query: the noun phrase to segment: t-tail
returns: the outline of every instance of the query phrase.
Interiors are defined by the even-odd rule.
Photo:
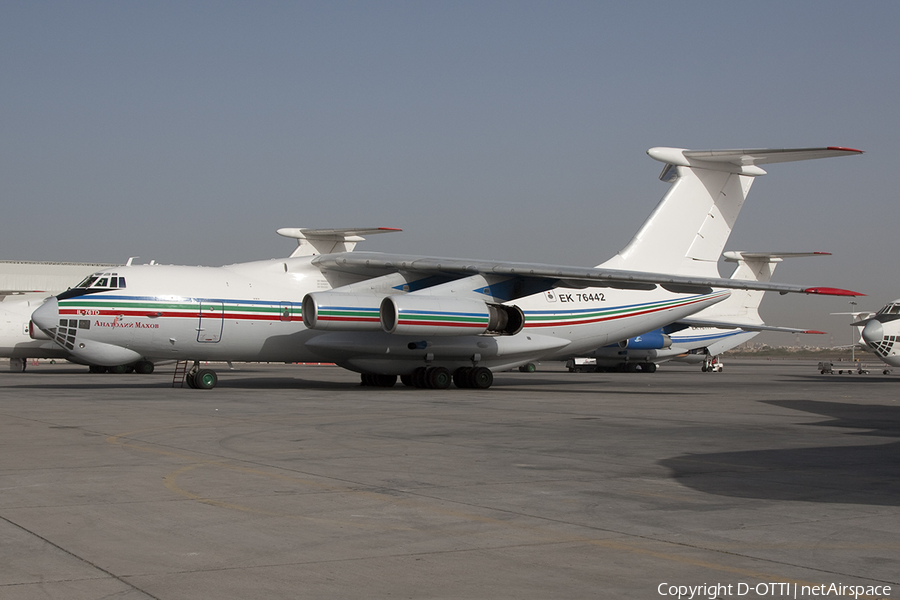
[[[672,186],[628,245],[615,256],[600,266],[608,268],[660,272],[682,275],[718,277],[717,263],[755,178],[767,173],[757,165],[861,154],[860,150],[838,147],[786,149],[730,150],[711,150],[703,151],[658,147],[648,150],[648,156],[666,164],[659,178]]]
[[[779,253],[763,252],[746,252],[730,251],[723,254],[725,261],[737,264],[730,279],[763,282],[770,281],[775,269],[779,263],[788,258],[820,256],[830,256],[825,252],[783,252]],[[762,325],[765,321],[759,316],[758,309],[765,292],[757,290],[733,290],[731,296],[722,302],[700,312],[694,318],[701,319],[719,320],[758,325]]]

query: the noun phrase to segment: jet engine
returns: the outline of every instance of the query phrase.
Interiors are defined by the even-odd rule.
[[[521,331],[524,325],[524,314],[520,307],[500,304],[486,303],[480,300],[416,295],[409,294],[401,296],[388,296],[382,300],[380,310],[380,320],[384,331],[395,334],[414,335],[457,336],[484,334],[513,335]]]
[[[381,323],[379,319],[379,306],[382,296],[362,295],[328,292],[313,292],[305,295],[302,302],[302,315],[305,326],[309,329],[336,331],[381,331]]]

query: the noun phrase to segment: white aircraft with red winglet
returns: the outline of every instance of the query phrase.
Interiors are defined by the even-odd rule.
[[[580,372],[588,371],[655,372],[660,363],[675,361],[702,365],[701,370],[707,372],[721,369],[719,355],[751,339],[763,331],[790,333],[821,334],[825,332],[801,328],[766,325],[757,311],[765,292],[754,290],[735,290],[729,298],[693,315],[655,330],[595,350],[587,355],[567,361],[568,370]],[[825,252],[760,252],[730,251],[722,255],[727,262],[738,263],[730,277],[736,280],[769,281],[777,265],[787,258],[822,256],[830,254]]]
[[[392,386],[399,375],[405,384],[421,388],[490,387],[494,373],[539,360],[559,360],[678,321],[728,298],[732,289],[832,295],[858,295],[847,290],[720,278],[716,264],[754,179],[766,173],[759,165],[810,159],[857,155],[862,151],[839,147],[822,148],[700,151],[671,148],[652,148],[647,154],[665,164],[661,177],[671,187],[631,242],[610,260],[594,268],[353,251],[361,237],[390,229],[280,229],[279,234],[298,239],[298,247],[289,258],[214,267],[135,265],[97,273],[34,311],[33,322],[81,361],[101,365],[134,364],[137,368],[161,360],[194,361],[186,380],[191,387],[212,388],[218,380],[214,371],[200,367],[200,361],[327,361],[360,373],[363,385]]]

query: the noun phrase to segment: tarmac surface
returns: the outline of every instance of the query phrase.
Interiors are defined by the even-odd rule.
[[[41,364],[22,373],[0,372],[0,599],[47,599],[502,598],[529,599],[678,598],[678,586],[695,586],[694,598],[778,598],[855,597],[828,586],[862,586],[860,597],[900,597],[900,375],[820,375],[812,361],[728,361],[724,373],[702,374],[698,367],[664,366],[655,374],[568,374],[558,366],[540,366],[538,373],[500,373],[489,391],[359,387],[357,375],[329,366],[237,364],[234,372],[221,365],[215,390],[172,389],[172,365],[150,376],[88,374],[82,366]]]

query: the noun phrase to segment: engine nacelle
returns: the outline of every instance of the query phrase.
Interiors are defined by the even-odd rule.
[[[381,331],[379,308],[382,296],[348,294],[331,292],[313,292],[305,295],[302,302],[302,318],[307,329],[338,331]]]
[[[524,325],[524,314],[519,307],[499,304],[491,304],[475,299],[463,299],[448,297],[410,295],[388,296],[382,300],[380,310],[381,324],[385,332],[403,335],[461,336],[487,333],[505,335],[513,335],[521,331]]]
[[[666,349],[672,346],[672,341],[670,337],[659,330],[654,331],[619,342],[618,346],[622,348],[644,350],[651,350]]]

